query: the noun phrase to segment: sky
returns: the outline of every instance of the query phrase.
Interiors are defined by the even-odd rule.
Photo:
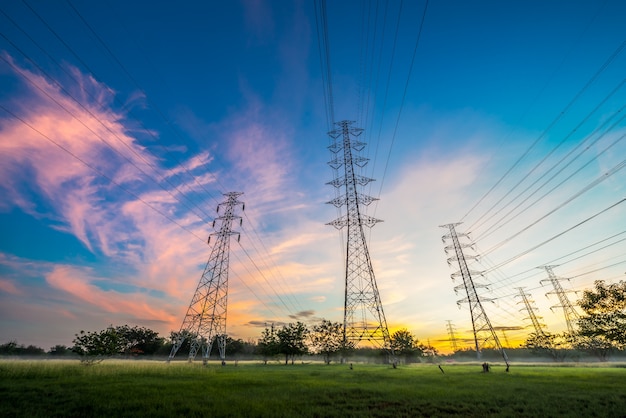
[[[484,308],[505,346],[517,346],[532,329],[518,293],[523,286],[550,333],[567,329],[559,303],[541,266],[552,265],[572,303],[597,280],[622,281],[626,270],[626,186],[624,123],[626,50],[625,4],[621,1],[414,1],[346,1],[325,3],[326,31],[320,2],[294,1],[60,1],[0,1],[0,343],[11,341],[48,348],[58,344],[70,346],[75,333],[126,324],[149,327],[164,336],[178,330],[212,248],[206,242],[224,192],[243,192],[241,240],[231,242],[227,331],[233,338],[256,339],[269,323],[343,321],[345,251],[340,231],[328,225],[338,214],[327,202],[334,197],[328,135],[334,121],[349,120],[362,129],[363,155],[370,160],[361,173],[376,180],[361,192],[380,199],[363,210],[382,221],[367,231],[369,251],[390,332],[403,327],[446,353],[450,348],[447,324],[452,325],[461,347],[470,347],[471,321],[464,294],[450,276],[459,266],[448,262],[441,237],[449,231],[439,226],[458,222],[470,262]]]

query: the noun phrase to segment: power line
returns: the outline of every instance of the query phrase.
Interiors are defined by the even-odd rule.
[[[400,20],[402,13],[403,4],[403,0],[400,1],[400,2],[393,44],[391,51],[391,56],[390,60],[389,71],[387,75],[387,78],[380,120],[373,161],[371,170],[374,171],[376,164],[378,152],[382,130],[387,104],[388,95],[393,65],[394,65],[396,48],[400,24]]]
[[[626,159],[625,159],[584,187],[559,205],[514,234],[505,239],[485,252],[485,254],[489,254],[500,247],[518,236],[529,229],[568,204],[610,177],[625,167],[626,167]]]
[[[525,151],[505,173],[488,191],[486,195],[490,194],[521,162],[530,152],[548,133],[561,119],[571,108],[574,104],[582,95],[595,81],[621,52],[626,46],[626,41],[624,41],[617,48],[587,82],[568,103],[563,109],[542,132]],[[468,229],[470,230],[498,205],[524,181],[531,174],[539,167],[539,163],[519,181],[503,196],[478,218]]]
[[[534,246],[529,249],[522,252],[498,264],[489,270],[490,271],[497,269],[523,256],[557,238],[588,222],[592,220],[626,201],[626,197],[617,202],[589,217],[569,228],[560,233],[555,235],[548,239]]]
[[[322,69],[322,79],[325,102],[325,107],[327,115],[327,122],[328,130],[332,129],[335,120],[334,111],[334,105],[333,88],[330,55],[326,0],[315,0],[314,3],[315,8],[316,24],[318,40],[318,45],[320,56],[320,62]]]
[[[596,11],[585,28],[580,33],[575,42],[571,45],[569,50],[563,57],[553,72],[548,78],[530,104],[525,110],[522,115],[518,120],[518,124],[523,121],[529,111],[539,99],[548,86],[552,81],[560,69],[564,64],[568,56],[572,53],[583,38],[585,34],[599,15],[601,10],[604,8],[608,1],[606,0],[604,2]],[[460,220],[462,223],[468,215],[476,209],[483,201],[495,188],[500,183],[498,182],[476,202]],[[500,149],[502,145],[512,133],[510,131],[500,142]],[[504,175],[506,177],[508,173]]]
[[[617,121],[608,129],[600,135],[583,150],[558,171],[542,184],[533,192],[481,234],[475,239],[481,239],[487,237],[513,220],[513,217],[506,222],[500,223],[523,204],[527,202],[531,197],[554,179],[594,145],[621,122],[626,116],[626,115]],[[619,137],[605,148],[596,154],[584,164],[560,182],[517,213],[516,216],[518,216],[552,193],[555,190],[564,184],[614,146],[626,137],[626,134]],[[576,147],[565,156],[567,157],[580,147]],[[620,111],[626,108],[626,104]],[[563,159],[558,163],[562,163]]]
[[[428,6],[428,0],[426,0],[425,6],[422,15],[416,40],[406,81],[397,117],[392,136],[391,141],[384,168],[379,190],[378,197],[381,195],[388,167],[389,162],[396,136],[398,127],[405,101],[409,85],[417,51],[421,37]]]
[[[610,237],[603,239],[557,258],[548,261],[542,264],[551,265],[557,263],[562,266],[584,258],[618,244],[622,242],[626,241],[626,237],[596,249],[567,260],[568,261],[560,261],[572,255],[573,255],[626,233],[626,231],[622,231],[621,233],[615,234]],[[499,285],[495,288],[490,288],[491,292],[498,290],[504,289],[515,284],[525,281],[539,274],[534,266],[533,268],[529,269],[513,275],[508,276],[502,275],[503,278],[497,281],[491,281],[492,284]],[[511,280],[514,278],[530,272],[536,272],[530,276],[515,280]],[[481,258],[481,263],[488,260],[487,256]],[[494,272],[499,272],[499,270],[490,270]],[[490,267],[495,264],[490,263]]]

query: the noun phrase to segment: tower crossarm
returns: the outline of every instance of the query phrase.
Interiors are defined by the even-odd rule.
[[[470,269],[469,272],[472,277],[481,276],[482,276],[484,272]],[[451,274],[451,277],[453,281],[460,277],[462,277],[462,273],[460,270]]]
[[[461,248],[467,248],[474,249],[474,244],[472,243],[462,243],[460,244]],[[445,250],[446,254],[450,252],[451,251],[455,250],[455,249],[454,245],[449,245],[445,247],[444,248],[444,252]]]
[[[450,267],[453,263],[454,262],[459,262],[459,260],[458,256],[455,255],[455,256],[447,258],[447,262]],[[474,260],[478,259],[478,256],[476,255],[464,255],[464,259],[467,260]]]
[[[353,225],[356,223],[354,219],[349,217],[348,215],[343,215],[343,216],[326,224],[326,225],[333,226],[338,229],[341,229],[347,226]],[[365,215],[361,215],[359,225],[364,226],[370,227],[374,226],[377,222],[383,222],[382,220],[374,218],[370,216]]]
[[[354,174],[351,179],[345,176],[340,176],[325,184],[331,185],[337,188],[348,185],[353,183],[357,184],[361,186],[364,186],[376,180],[361,175]]]
[[[339,208],[344,206],[348,204],[348,198],[345,194],[337,197],[326,203],[331,204]],[[374,201],[380,200],[379,199],[366,195],[362,194],[358,194],[357,199],[359,204],[367,206]]]

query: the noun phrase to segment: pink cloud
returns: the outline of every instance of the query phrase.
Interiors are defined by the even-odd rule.
[[[23,78],[26,87],[30,88],[29,94],[13,101],[12,105],[22,120],[7,118],[1,120],[2,125],[0,145],[0,176],[6,180],[2,186],[11,198],[12,203],[28,213],[35,214],[36,208],[24,194],[39,193],[47,198],[49,204],[55,208],[55,216],[65,224],[61,228],[76,235],[88,248],[103,247],[108,253],[107,235],[115,235],[114,226],[106,220],[105,213],[115,209],[116,204],[107,197],[107,189],[100,186],[105,180],[98,172],[127,185],[140,178],[141,174],[136,167],[156,164],[153,157],[145,153],[142,147],[136,144],[135,139],[127,135],[125,126],[121,122],[125,116],[103,107],[113,99],[111,90],[87,76],[83,76],[77,71],[73,71],[81,88],[77,92],[89,91],[93,93],[90,98],[76,93],[79,103],[65,94],[58,85],[50,82],[43,77],[22,68],[13,63],[13,70]],[[110,230],[106,235],[102,230]]]
[[[57,315],[81,318],[88,311],[116,318],[151,319],[165,322],[173,329],[177,329],[210,253],[206,238],[213,231],[209,222],[215,214],[214,203],[187,206],[174,197],[181,191],[205,192],[204,187],[216,182],[215,174],[208,172],[214,156],[209,150],[192,156],[180,166],[169,169],[160,168],[158,179],[171,181],[163,190],[145,179],[133,164],[149,170],[150,165],[158,167],[159,161],[145,150],[129,132],[124,113],[112,110],[113,90],[74,70],[79,83],[72,91],[83,106],[75,102],[55,84],[38,75],[18,67],[16,71],[31,79],[38,89],[26,82],[30,94],[15,99],[15,109],[28,125],[11,118],[0,119],[0,176],[7,181],[1,186],[13,205],[34,216],[41,216],[30,198],[34,194],[41,196],[53,210],[45,216],[62,225],[57,228],[74,235],[91,251],[101,253],[129,271],[114,279],[97,276],[92,269],[67,265],[46,265],[42,274],[67,308]],[[288,130],[269,120],[257,102],[247,113],[221,124],[220,129],[228,133],[226,154],[232,162],[245,195],[243,201],[255,202],[246,208],[252,225],[261,224],[268,213],[279,212],[281,217],[294,216],[292,222],[300,223],[295,233],[302,230],[307,242],[314,242],[317,234],[305,231],[324,229],[318,225],[302,221],[304,207],[298,194],[284,192],[291,188],[293,180],[289,161],[293,161]],[[290,241],[283,244],[266,243],[282,258],[276,260],[283,277],[289,277],[290,285],[275,288],[280,295],[294,290],[321,293],[331,280],[324,270],[327,265],[308,266],[305,262],[294,262],[288,259],[297,256],[302,243]],[[264,274],[270,282],[283,281],[271,267],[260,265],[261,272],[233,245],[232,270],[249,286],[260,285],[262,299],[278,297],[259,274]],[[231,324],[238,320],[245,323],[266,307],[249,293],[242,281],[230,280]],[[95,282],[121,282],[151,291],[163,292],[166,296],[154,297],[142,292],[124,293],[99,288]],[[46,136],[135,194],[129,195],[47,139]],[[278,232],[271,240],[282,242],[284,232]],[[192,232],[195,236],[175,224],[172,220]],[[55,101],[63,105],[71,114],[60,108]],[[249,233],[248,243],[256,239]],[[185,174],[188,169],[195,177]]]
[[[143,319],[148,318],[169,323],[174,322],[176,318],[168,311],[161,309],[155,309],[154,306],[161,306],[162,304],[143,294],[133,293],[122,293],[110,290],[105,291],[92,284],[94,280],[89,269],[80,269],[72,266],[56,265],[52,271],[46,275],[46,282],[52,287],[63,291],[73,296],[77,302],[86,303],[105,312],[114,313],[123,313],[137,319]]]
[[[13,282],[5,279],[0,279],[0,292],[8,293],[14,295],[19,295],[23,293],[21,290],[17,288]]]

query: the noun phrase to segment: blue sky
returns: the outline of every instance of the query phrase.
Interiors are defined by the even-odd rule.
[[[0,3],[0,194],[0,337],[45,347],[71,343],[74,333],[123,323],[150,327],[165,335],[178,329],[210,251],[206,241],[222,192],[241,191],[246,205],[241,242],[232,244],[228,329],[235,338],[257,338],[266,322],[342,320],[343,294],[343,253],[339,232],[324,224],[338,215],[326,202],[332,198],[329,141],[315,4],[311,1],[161,2],[26,1]],[[391,1],[327,2],[330,67],[336,120],[350,119],[365,130],[367,164],[363,173],[378,180],[365,192],[381,199],[368,207],[368,214],[385,220],[371,229],[369,247],[387,319],[393,330],[405,326],[419,338],[445,346],[446,320],[451,320],[462,337],[472,328],[466,305],[459,310],[450,275],[455,269],[447,265],[439,225],[463,221],[458,231],[470,232],[481,258],[473,268],[484,272],[486,310],[496,326],[526,326],[515,287],[526,286],[551,332],[566,328],[555,299],[543,296],[551,289],[538,283],[547,276],[537,266],[554,263],[568,290],[588,289],[597,278],[613,282],[624,278],[626,226],[623,165],[625,124],[621,119],[626,91],[621,85],[626,63],[624,16],[626,6],[621,1],[428,2]],[[508,332],[511,341],[522,340],[529,329]]]

